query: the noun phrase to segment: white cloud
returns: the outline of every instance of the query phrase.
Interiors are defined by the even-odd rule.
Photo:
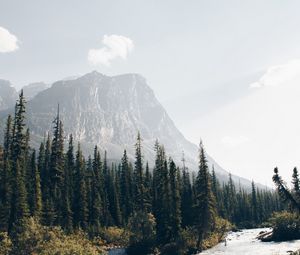
[[[273,66],[267,69],[266,73],[256,82],[250,84],[250,88],[272,87],[277,86],[284,85],[288,85],[292,82],[294,83],[296,79],[300,81],[300,59],[296,59],[282,65]]]
[[[221,141],[226,147],[230,147],[233,148],[238,146],[244,143],[249,141],[249,138],[244,136],[234,136],[236,137],[230,136],[227,136],[223,137]]]
[[[12,52],[18,49],[19,48],[18,43],[18,39],[15,35],[11,34],[8,30],[2,27],[0,27],[0,53],[3,53]]]
[[[104,46],[104,47],[97,49],[90,49],[88,53],[88,61],[93,65],[101,65],[110,66],[112,60],[117,59],[115,58],[127,59],[128,54],[133,50],[134,46],[134,45],[133,41],[129,38],[124,36],[118,35],[104,35],[102,42]]]

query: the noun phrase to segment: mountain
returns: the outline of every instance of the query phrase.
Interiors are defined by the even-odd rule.
[[[9,81],[0,79],[0,111],[3,110],[5,110],[14,106],[15,103],[18,95],[14,87],[13,88],[11,84]]]
[[[29,100],[33,98],[40,92],[48,88],[49,86],[49,85],[43,82],[36,82],[27,85],[22,88],[23,90],[23,92],[27,100]]]
[[[107,150],[109,159],[119,160],[125,148],[130,158],[134,158],[134,144],[139,130],[143,139],[143,149],[145,157],[151,165],[154,161],[154,144],[156,139],[165,146],[167,154],[171,156],[181,166],[182,156],[184,151],[186,165],[192,170],[197,171],[198,149],[196,145],[188,141],[177,128],[155,96],[153,91],[147,84],[146,79],[137,74],[127,74],[109,77],[95,71],[73,80],[63,80],[55,82],[51,87],[40,92],[27,103],[27,120],[34,141],[39,142],[45,137],[45,131],[52,132],[52,123],[57,111],[58,103],[64,126],[65,135],[73,134],[75,140],[79,141],[86,152],[90,153],[96,144],[103,150]],[[228,172],[223,169],[208,155],[210,167],[213,163],[216,171],[220,179],[224,181],[228,179]],[[233,175],[234,181],[246,187],[251,188],[250,181]]]

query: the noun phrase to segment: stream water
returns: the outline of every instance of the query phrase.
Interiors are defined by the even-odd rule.
[[[226,242],[225,246],[225,241],[212,248],[203,252],[197,255],[288,255],[291,251],[295,251],[300,249],[300,240],[291,241],[285,242],[262,242],[256,238],[261,231],[268,231],[271,229],[265,228],[258,228],[256,229],[243,230],[238,232],[231,232],[227,235]],[[126,253],[124,249],[116,249],[110,251],[108,255],[125,255]]]
[[[286,255],[293,251],[300,249],[300,240],[291,241],[287,242],[262,242],[256,239],[257,235],[262,231],[266,231],[271,229],[263,228],[259,228],[257,229],[243,230],[239,232],[233,232],[229,233],[226,239],[226,247],[224,242],[223,242],[212,248],[201,253],[201,255]]]

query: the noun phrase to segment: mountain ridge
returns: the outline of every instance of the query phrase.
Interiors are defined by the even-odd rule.
[[[154,146],[156,139],[165,146],[167,152],[180,166],[183,152],[184,152],[187,166],[193,171],[197,171],[197,159],[198,149],[196,145],[188,141],[178,129],[161,104],[155,96],[154,92],[149,86],[145,78],[139,74],[134,73],[109,76],[93,71],[73,80],[61,80],[53,83],[51,87],[45,89],[36,94],[27,104],[27,118],[32,137],[36,145],[45,137],[45,132],[52,132],[52,122],[56,114],[58,103],[60,107],[60,112],[64,125],[65,135],[73,134],[75,140],[80,142],[85,152],[90,153],[96,144],[103,150],[108,150],[108,156],[114,161],[121,158],[124,149],[127,149],[129,157],[134,158],[134,144],[138,130],[142,134],[145,159],[149,160],[152,165],[154,161]],[[213,159],[207,154],[210,168],[214,165],[217,174],[223,182],[228,180],[228,173]],[[252,183],[244,178],[232,175],[235,183],[250,188]],[[0,114],[4,117],[9,110]]]

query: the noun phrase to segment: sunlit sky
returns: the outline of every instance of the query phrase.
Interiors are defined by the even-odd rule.
[[[0,0],[0,78],[9,80],[19,89],[30,82],[43,81],[48,83],[70,76],[83,74],[95,70],[110,75],[133,72],[142,74],[172,118],[177,126],[190,141],[197,143],[202,138],[209,154],[225,169],[241,176],[256,180],[264,184],[271,184],[272,169],[276,166],[287,179],[290,175],[294,166],[300,166],[300,14],[300,1],[267,0],[231,1],[198,0],[182,1],[167,0],[159,1],[121,0],[117,1],[43,0],[10,1]]]

